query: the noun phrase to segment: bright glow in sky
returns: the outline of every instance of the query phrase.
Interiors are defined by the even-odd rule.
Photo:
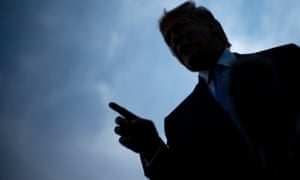
[[[167,11],[184,1],[178,0],[112,0],[108,1],[98,0],[45,0],[40,1],[30,0],[25,1],[5,0],[0,3],[0,35],[1,39],[0,76],[0,179],[11,180],[126,180],[138,180],[145,179],[138,155],[121,146],[118,142],[118,138],[114,133],[114,119],[117,114],[110,110],[107,105],[111,101],[115,101],[141,116],[153,120],[160,134],[164,139],[163,118],[191,92],[197,80],[197,74],[189,72],[177,62],[164,43],[159,31],[157,22],[165,7]],[[299,9],[300,5],[298,0],[254,0],[250,1],[230,0],[225,1],[197,0],[196,4],[208,7],[223,26],[232,44],[232,50],[241,53],[251,52],[287,43],[300,44],[300,26]]]

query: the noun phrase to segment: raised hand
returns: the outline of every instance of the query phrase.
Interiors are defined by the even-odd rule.
[[[120,136],[119,141],[121,144],[135,152],[143,154],[147,157],[151,157],[155,152],[158,148],[161,142],[155,127],[152,121],[141,118],[129,111],[123,107],[113,102],[109,103],[109,107],[117,112],[121,115],[116,117],[115,121],[117,125],[114,132]]]

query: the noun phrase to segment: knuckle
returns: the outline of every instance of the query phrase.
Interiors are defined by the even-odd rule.
[[[114,128],[115,133],[120,134],[121,132],[121,128],[118,126]]]

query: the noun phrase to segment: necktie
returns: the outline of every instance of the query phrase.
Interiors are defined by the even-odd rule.
[[[229,77],[229,68],[223,65],[218,64],[213,68],[212,72],[213,80],[215,84],[215,93],[216,99],[227,113],[232,121],[234,123],[241,133],[243,137],[244,137],[250,148],[252,148],[249,140],[247,135],[242,128],[240,122],[235,113],[233,107],[231,100],[229,96],[228,88],[229,84],[228,85]]]
[[[254,147],[249,138],[247,134],[243,129],[238,118],[237,117],[234,111],[233,107],[229,94],[228,90],[229,86],[228,81],[229,83],[229,68],[223,65],[217,64],[212,70],[211,75],[212,73],[211,78],[214,82],[215,86],[215,93],[216,99],[227,113],[234,124],[240,132],[241,134],[248,146],[250,151],[256,159],[255,151]],[[265,155],[261,154],[263,152],[258,152],[260,153],[259,155],[262,160],[263,160],[264,156]]]
[[[223,65],[218,64],[212,69],[214,83],[215,85],[215,95],[217,100],[225,110],[229,110],[227,109],[228,103],[227,105],[228,87],[228,69],[227,67]]]

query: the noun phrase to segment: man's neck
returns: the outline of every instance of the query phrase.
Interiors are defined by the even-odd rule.
[[[215,64],[219,64],[223,65],[227,67],[230,67],[232,64],[236,59],[235,55],[231,52],[229,48],[226,48],[221,54],[219,58],[217,60]],[[199,71],[199,76],[205,80],[207,83],[208,81],[209,70],[210,72],[209,68],[208,70],[203,70]]]

